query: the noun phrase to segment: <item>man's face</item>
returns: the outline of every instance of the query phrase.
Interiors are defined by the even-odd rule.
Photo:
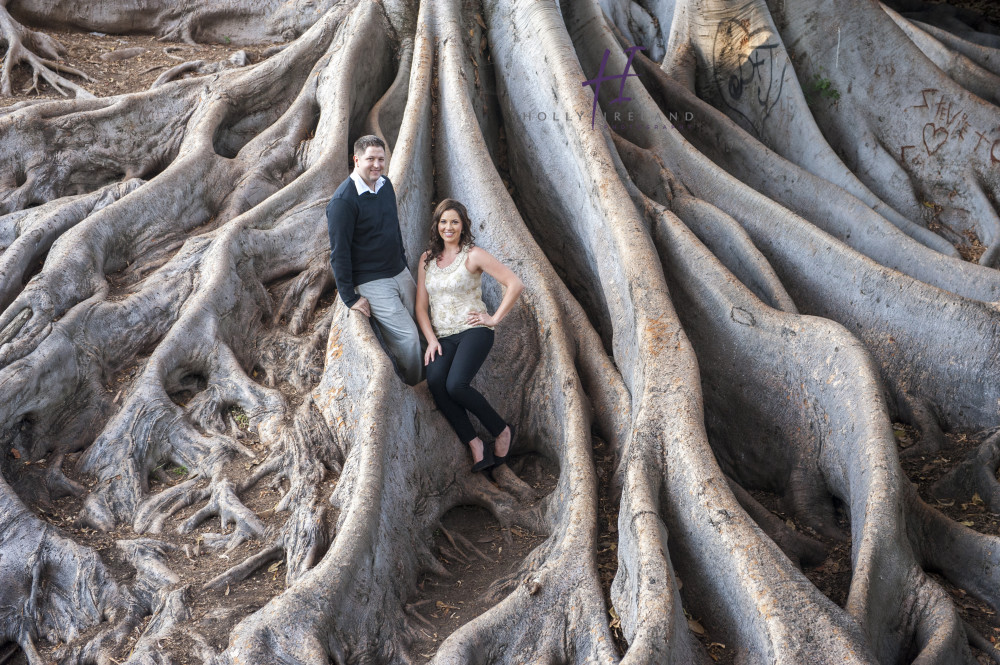
[[[368,147],[362,156],[354,156],[355,167],[359,174],[369,187],[374,188],[375,183],[382,174],[385,161],[385,152],[383,148],[377,147]]]

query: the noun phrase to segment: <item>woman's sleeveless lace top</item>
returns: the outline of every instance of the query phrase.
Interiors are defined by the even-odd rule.
[[[463,247],[453,261],[446,268],[439,268],[435,261],[431,261],[426,270],[425,285],[428,293],[431,322],[436,336],[440,338],[455,334],[474,327],[487,327],[471,325],[466,322],[468,314],[474,311],[487,311],[482,299],[481,273],[472,274],[466,267],[469,247]]]

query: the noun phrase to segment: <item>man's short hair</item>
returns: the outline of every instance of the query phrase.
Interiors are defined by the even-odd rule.
[[[359,158],[363,156],[369,147],[377,147],[385,150],[386,146],[384,141],[377,136],[373,135],[365,135],[356,140],[354,144],[353,154]]]

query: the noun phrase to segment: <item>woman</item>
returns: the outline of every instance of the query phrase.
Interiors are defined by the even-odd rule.
[[[435,402],[462,442],[470,446],[475,464],[471,471],[477,472],[506,462],[514,431],[470,383],[488,355],[494,340],[493,328],[509,313],[523,289],[523,283],[513,272],[484,250],[475,246],[466,206],[453,199],[444,199],[434,211],[427,251],[422,255],[419,268],[416,301],[417,322],[428,343],[424,358],[428,384]],[[490,317],[482,300],[481,277],[484,271],[505,287],[505,294],[495,313]],[[467,412],[475,415],[495,439],[494,449],[487,448],[475,432]]]

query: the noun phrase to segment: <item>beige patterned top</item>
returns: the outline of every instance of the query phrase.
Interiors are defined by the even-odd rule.
[[[466,322],[469,313],[476,311],[486,312],[486,307],[482,299],[481,273],[474,274],[467,269],[466,264],[469,248],[464,246],[451,264],[443,268],[438,267],[436,261],[431,261],[426,270],[425,285],[428,293],[431,322],[436,336],[440,338],[455,334],[474,327],[493,327],[471,325]]]

